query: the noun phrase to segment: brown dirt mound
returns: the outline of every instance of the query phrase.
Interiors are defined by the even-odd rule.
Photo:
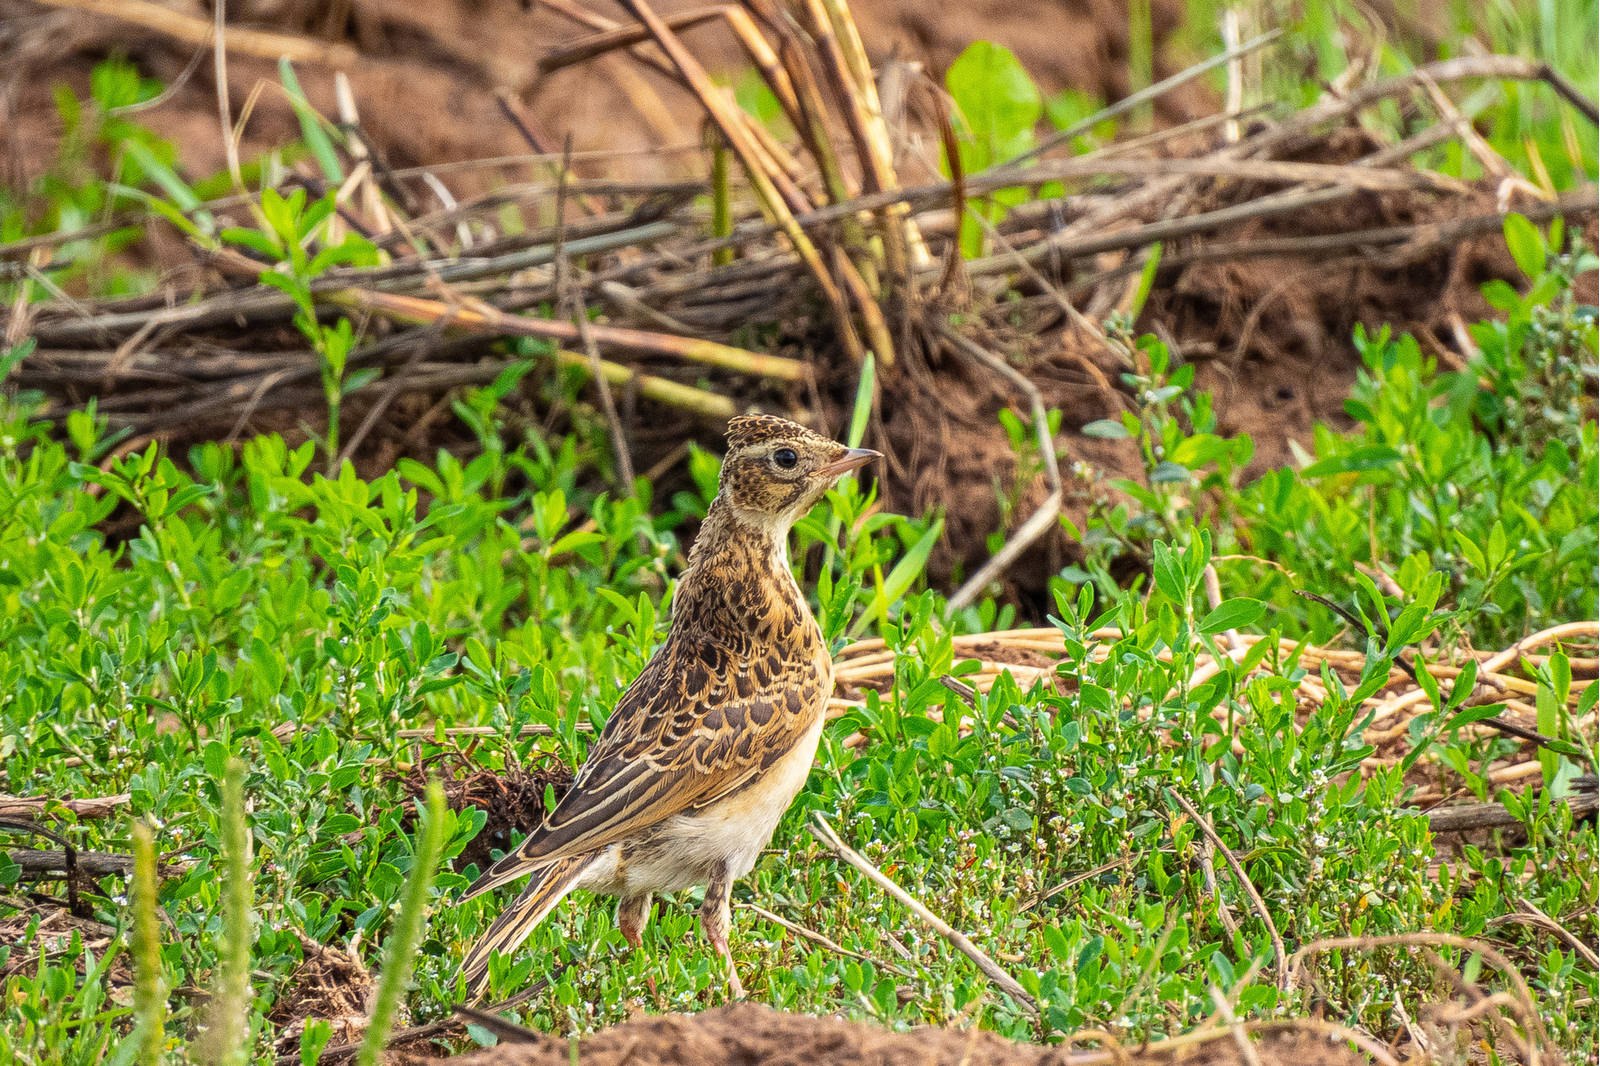
[[[1194,263],[1162,274],[1144,313],[1145,328],[1164,328],[1186,358],[1199,364],[1195,385],[1214,394],[1222,433],[1248,433],[1257,444],[1251,470],[1258,471],[1290,463],[1289,440],[1308,442],[1316,421],[1347,424],[1341,408],[1361,362],[1352,337],[1358,324],[1372,331],[1388,323],[1396,333],[1411,333],[1447,366],[1459,366],[1467,324],[1495,314],[1479,290],[1491,278],[1520,283],[1520,274],[1498,233],[1436,247],[1404,247],[1382,256],[1349,253],[1331,257],[1306,254]],[[1217,243],[1258,242],[1442,223],[1495,210],[1495,189],[1485,181],[1463,199],[1414,192],[1364,193],[1287,216],[1243,222],[1216,235]],[[1349,163],[1380,147],[1361,131],[1347,129],[1290,160],[1338,165]]]
[[[447,803],[454,812],[475,806],[486,813],[486,824],[453,862],[457,870],[475,863],[481,870],[491,862],[494,849],[503,852],[510,848],[512,831],[527,833],[541,823],[546,812],[545,797],[547,786],[553,788],[557,801],[570,784],[573,776],[570,769],[552,759],[538,764],[530,771],[515,766],[502,772],[468,768],[463,776],[446,779],[444,789]],[[418,799],[425,794],[428,782],[436,770],[419,764],[406,777],[404,786],[408,795]],[[415,816],[414,808],[409,808],[405,822],[408,827]]]
[[[1317,423],[1348,427],[1343,405],[1362,363],[1353,338],[1357,326],[1411,334],[1447,368],[1461,368],[1467,324],[1496,315],[1479,291],[1488,280],[1523,281],[1497,230],[1466,238],[1430,240],[1428,234],[1467,216],[1496,212],[1496,189],[1484,181],[1463,193],[1446,196],[1427,191],[1363,192],[1332,203],[1220,227],[1207,235],[1167,241],[1157,279],[1136,328],[1164,339],[1178,361],[1196,364],[1195,390],[1212,392],[1221,435],[1249,435],[1255,447],[1246,477],[1293,462],[1291,441],[1308,446]],[[926,367],[886,378],[881,430],[892,454],[885,478],[887,503],[908,514],[944,511],[948,532],[928,565],[936,582],[970,574],[992,554],[995,530],[1016,528],[1048,495],[1037,464],[1023,469],[997,421],[1003,407],[1027,416],[1027,405],[1002,379],[965,363],[934,356]],[[1081,528],[1095,505],[1120,498],[1104,484],[1109,478],[1143,479],[1142,462],[1132,442],[1084,436],[1082,426],[1133,409],[1133,390],[1121,380],[1128,370],[1102,341],[1056,315],[1014,326],[996,326],[985,346],[1010,355],[1039,390],[1046,407],[1064,413],[1058,440],[1066,498],[1061,513]],[[1081,547],[1062,531],[1026,553],[1006,574],[1007,593],[1029,605],[1049,609],[1039,598],[1063,563],[1081,558]],[[1381,253],[1354,245],[1323,254],[1286,244],[1283,254],[1216,256],[1216,249],[1418,226],[1419,238]],[[1380,147],[1359,129],[1345,128],[1286,159],[1332,165],[1348,164]],[[1220,182],[1184,208],[1196,214],[1246,202],[1266,187]],[[1111,270],[1127,261],[1118,257],[1100,266]],[[1091,319],[1112,309],[1088,307]]]
[[[527,1044],[503,1045],[457,1058],[461,1066],[622,1066],[867,1066],[1064,1066],[1074,1060],[1066,1050],[1011,1042],[986,1031],[925,1028],[896,1032],[857,1022],[782,1013],[760,1005],[742,1003],[697,1014],[641,1018],[575,1041],[549,1036]],[[1244,1062],[1256,1066],[1353,1066],[1367,1061],[1341,1045],[1301,1033],[1274,1036],[1251,1046],[1252,1056],[1226,1036],[1166,1054],[1128,1049],[1115,1057],[1130,1066],[1162,1063],[1219,1066]]]
[[[275,1045],[279,1055],[295,1053],[308,1020],[327,1020],[333,1027],[332,1044],[358,1041],[367,1029],[375,988],[373,976],[355,955],[331,946],[324,946],[301,936],[300,941],[305,954],[304,961],[289,978],[268,1016],[277,1033]]]
[[[544,149],[558,151],[569,133],[575,150],[640,152],[631,168],[608,162],[604,174],[660,177],[684,165],[649,148],[700,144],[701,111],[683,91],[619,55],[541,76],[537,63],[548,50],[591,33],[546,5],[516,0],[442,0],[432,3],[366,0],[331,5],[300,0],[234,0],[226,8],[230,26],[241,30],[231,41],[227,78],[233,116],[239,116],[259,85],[276,87],[278,46],[248,42],[243,31],[274,33],[324,57],[299,61],[299,78],[311,102],[326,115],[336,115],[335,72],[348,77],[365,132],[378,155],[393,167],[461,162],[528,152],[530,146],[495,103],[499,90],[511,94]],[[206,43],[212,6],[199,0],[160,0],[165,16],[118,19],[26,0],[0,0],[0,21],[9,27],[0,45],[5,74],[0,83],[0,181],[35,175],[52,157],[60,131],[50,93],[60,83],[86,96],[91,66],[117,52],[136,60],[142,72],[177,88],[161,105],[140,112],[136,119],[181,146],[186,172],[195,177],[217,172],[227,164],[218,128],[215,73]],[[1003,0],[933,8],[912,0],[860,0],[852,5],[874,58],[922,61],[937,75],[968,43],[981,38],[1012,46],[1046,93],[1072,87],[1111,99],[1127,92],[1127,17],[1117,0],[1057,0],[1020,6]],[[257,97],[241,142],[245,160],[281,146],[299,135],[283,94],[271,88]],[[725,28],[701,26],[684,34],[711,72],[731,78],[747,64]],[[1207,92],[1197,86],[1161,101],[1161,118],[1179,122],[1199,112]],[[1183,6],[1175,0],[1154,0],[1151,25],[1158,46],[1181,25]],[[693,0],[662,0],[654,6],[664,13],[705,6]],[[479,188],[482,182],[446,174],[451,188]],[[182,75],[199,49],[207,54],[185,81]],[[618,7],[608,17],[626,19]]]

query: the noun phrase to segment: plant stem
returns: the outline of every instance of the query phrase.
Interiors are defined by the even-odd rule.
[[[357,1057],[358,1066],[378,1066],[401,997],[409,980],[422,935],[428,898],[444,844],[445,797],[441,785],[435,780],[429,782],[413,863],[394,928],[386,946],[378,990],[369,1026]]]
[[[144,1066],[159,1066],[164,1048],[165,996],[157,917],[158,897],[157,862],[153,834],[148,824],[140,820],[133,825],[133,956],[135,973],[134,1010],[136,1021],[134,1036],[138,1044],[138,1061]]]
[[[250,1033],[250,1004],[249,963],[252,945],[251,928],[251,845],[244,807],[243,785],[246,767],[240,759],[229,759],[222,782],[223,922],[223,941],[219,955],[217,991],[211,1012],[205,1060],[231,1066],[247,1062]]]

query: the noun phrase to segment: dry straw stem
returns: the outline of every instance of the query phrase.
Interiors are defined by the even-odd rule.
[[[69,812],[78,820],[105,818],[120,812],[130,802],[131,794],[126,793],[105,797],[67,798],[0,796],[0,818],[33,820],[60,810]]]
[[[1037,1017],[1040,1012],[1038,1004],[1015,979],[963,934],[939,917],[884,874],[866,858],[844,843],[821,813],[817,811],[811,831],[834,854],[866,876],[894,899],[909,910],[973,962],[980,971],[1016,1002]]]
[[[466,296],[454,303],[353,287],[317,295],[321,301],[414,325],[439,325],[448,329],[512,336],[524,336],[566,343],[582,342],[581,329],[573,322],[531,318],[508,313]],[[590,323],[588,329],[597,347],[611,351],[630,351],[673,357],[728,371],[788,382],[803,381],[808,373],[806,366],[797,360],[752,352],[711,341]]]
[[[762,152],[748,122],[723,92],[713,84],[708,74],[673,31],[644,0],[621,0],[624,7],[644,25],[697,97],[740,159],[768,218],[779,225],[797,254],[807,266],[829,305],[847,343],[852,335],[848,327],[849,315],[842,296],[815,246],[799,226],[767,167],[762,166]],[[864,353],[857,350],[851,353],[859,360]]]
[[[1060,661],[1065,653],[1061,631],[1051,627],[956,635],[951,640],[956,657],[978,659],[979,670],[962,678],[978,692],[987,692],[1002,675],[1010,675],[1021,688],[1055,684],[1059,666],[1022,665],[1006,661],[1008,651]],[[1525,679],[1508,673],[1531,649],[1559,642],[1589,644],[1600,640],[1600,621],[1567,623],[1533,635],[1501,652],[1457,649],[1458,657],[1481,659],[1477,688],[1465,706],[1500,701],[1507,689],[1525,684]],[[857,690],[870,687],[887,693],[893,690],[897,652],[888,648],[880,637],[848,645],[835,656],[835,693],[827,712],[833,718],[864,706]],[[1353,686],[1367,664],[1365,655],[1359,650],[1318,647],[1278,637],[1274,654],[1264,659],[1260,670],[1272,669],[1271,663],[1297,662],[1306,668],[1295,692],[1302,708],[1309,712],[1327,701],[1318,668],[1326,663]],[[1406,699],[1404,708],[1394,713],[1395,725],[1367,727],[1362,738],[1382,751],[1361,761],[1363,773],[1395,765],[1400,759],[1391,742],[1406,731],[1410,716],[1401,712],[1425,704],[1425,694]],[[1242,659],[1265,637],[1242,632],[1223,656],[1199,653],[1193,673],[1173,692],[1195,688]],[[1366,708],[1377,708],[1422,690],[1406,672],[1392,668],[1385,688],[1365,701]],[[1539,762],[1506,762],[1489,768],[1486,779],[1497,788],[1541,773]],[[1530,732],[1498,719],[1464,725],[1462,731],[1476,736],[1497,732],[1529,740]],[[1125,634],[1110,627],[1090,633],[1090,659],[1100,662]],[[1442,819],[1441,829],[1469,827],[1472,818],[1495,818],[1491,812],[1456,817],[1442,809],[1429,817]],[[1416,667],[1444,680],[1459,675],[1459,668],[1445,663],[1425,663]],[[1568,696],[1568,710],[1576,713],[1583,691],[1596,681],[1574,681]],[[1579,733],[1595,729],[1594,712],[1573,724]],[[1437,794],[1425,789],[1413,798],[1417,804],[1439,801]],[[1532,711],[1509,701],[1508,710],[1532,719]],[[1576,798],[1574,811],[1588,810],[1587,793]],[[1161,661],[1171,661],[1172,653],[1168,650],[1156,653]],[[854,747],[866,742],[859,734],[848,742]],[[1150,707],[1135,709],[1141,717],[1149,717]],[[1219,708],[1214,714],[1222,721],[1227,713]],[[1237,716],[1233,725],[1244,724],[1248,718]]]
[[[1484,78],[1555,81],[1549,66],[1513,56],[1475,56],[1428,64],[1404,75],[1365,85],[1342,97],[1328,100],[1289,116],[1282,122],[1212,154],[1212,158],[1243,159],[1276,150],[1284,151],[1306,140],[1315,128],[1347,117],[1392,96],[1411,93],[1425,76],[1438,83]],[[1142,211],[1166,206],[1185,189],[1182,176],[1168,176],[1087,213],[1050,240],[1046,240],[1022,253],[1039,258],[1049,256],[1052,244],[1061,249],[1072,247],[1086,234],[1100,233],[1115,218],[1135,217]],[[974,274],[1004,272],[1008,263],[991,259],[977,261],[968,267]],[[1574,90],[1561,92],[1592,120],[1594,105]],[[1332,199],[1350,195],[1353,190],[1342,188],[1308,190],[1310,194]],[[1149,237],[1145,243],[1162,237]]]
[[[1553,644],[1582,641],[1590,644],[1600,639],[1600,621],[1580,621],[1561,624],[1529,635],[1510,647],[1483,660],[1479,667],[1479,685],[1485,685],[1490,676],[1517,662],[1526,651]],[[1376,726],[1401,710],[1427,699],[1427,693],[1419,688],[1378,704],[1371,725]],[[1509,688],[1514,679],[1508,678],[1500,687]],[[1575,683],[1572,688],[1579,690],[1585,686]]]
[[[1141,1043],[1137,1048],[1137,1060],[1115,1035],[1101,1029],[1081,1030],[1067,1036],[1063,1042],[1066,1046],[1093,1041],[1107,1046],[1091,1051],[1069,1050],[1064,1055],[1065,1066],[1128,1066],[1136,1061],[1179,1061],[1179,1053],[1221,1040],[1236,1041],[1239,1029],[1248,1034],[1301,1033],[1314,1035],[1331,1042],[1350,1043],[1360,1048],[1382,1066],[1403,1066],[1383,1043],[1360,1031],[1321,1019],[1309,1018],[1241,1021],[1233,1025],[1223,1024],[1206,1026],[1165,1039]]]
[[[1035,385],[1007,362],[939,320],[935,325],[939,334],[960,352],[1001,376],[1028,399],[1050,493],[1032,515],[1009,536],[1005,544],[950,597],[949,606],[951,612],[959,611],[972,602],[1029,547],[1056,525],[1063,496],[1063,489],[1046,407],[1041,394]]]
[[[675,32],[644,0],[623,0],[624,6],[636,17],[666,54],[682,79],[697,97],[741,161],[767,218],[778,226],[812,274],[830,308],[843,345],[854,361],[860,362],[865,355],[849,309],[853,307],[870,346],[882,363],[892,364],[895,354],[893,340],[870,285],[862,275],[860,266],[847,256],[833,256],[833,265],[843,290],[813,243],[795,221],[795,213],[813,206],[780,166],[771,165],[772,153],[763,147],[760,125],[750,122],[715,85]],[[826,171],[830,155],[818,154],[818,162]],[[788,70],[791,81],[803,74],[797,67]],[[807,128],[802,107],[800,128]],[[809,84],[809,74],[803,75],[804,83]]]
[[[137,25],[197,46],[211,43],[214,27],[211,19],[187,15],[150,0],[37,0],[51,7],[82,11]],[[272,60],[287,58],[295,62],[308,62],[337,67],[349,67],[360,63],[360,53],[346,45],[321,42],[302,37],[241,28],[230,27],[227,32],[227,47],[231,52]]]
[[[1449,947],[1480,955],[1500,972],[1511,987],[1517,1018],[1535,1040],[1537,1046],[1528,1048],[1531,1066],[1537,1066],[1540,1049],[1549,1054],[1551,1063],[1563,1061],[1551,1037],[1529,988],[1517,967],[1504,954],[1487,942],[1443,932],[1415,932],[1377,936],[1359,936],[1328,938],[1311,942],[1298,949],[1289,960],[1289,981],[1295,986],[1309,981],[1304,971],[1308,959],[1332,951],[1355,951],[1368,952],[1387,947],[1402,946],[1423,948]],[[1455,967],[1446,967],[1454,974]]]
[[[1290,974],[1284,944],[1266,904],[1249,878],[1241,862],[1227,846],[1210,822],[1188,799],[1175,789],[1167,788],[1167,793],[1184,811],[1224,857],[1268,932],[1272,942],[1275,962],[1278,971],[1280,988],[1288,989]]]

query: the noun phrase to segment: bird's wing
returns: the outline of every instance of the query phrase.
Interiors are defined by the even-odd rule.
[[[812,722],[822,696],[826,665],[780,663],[776,657],[742,656],[714,643],[669,641],[622,697],[570,788],[544,822],[517,849],[494,864],[468,890],[467,899],[515,879],[544,864],[601,849],[673,816],[710,804],[739,790],[793,748]]]

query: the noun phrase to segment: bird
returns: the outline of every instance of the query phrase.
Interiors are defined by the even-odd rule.
[[[842,477],[881,457],[877,451],[846,446],[773,414],[731,418],[719,484],[674,592],[667,638],[619,700],[566,793],[518,846],[490,866],[464,893],[464,901],[528,876],[527,886],[470,947],[461,968],[474,1001],[487,991],[491,956],[513,952],[574,888],[617,897],[616,925],[631,949],[639,949],[655,895],[706,885],[700,920],[704,936],[726,966],[729,992],[735,1000],[746,997],[729,948],[731,888],[750,871],[809,774],[819,742],[833,676],[832,657],[789,563],[788,532]]]

